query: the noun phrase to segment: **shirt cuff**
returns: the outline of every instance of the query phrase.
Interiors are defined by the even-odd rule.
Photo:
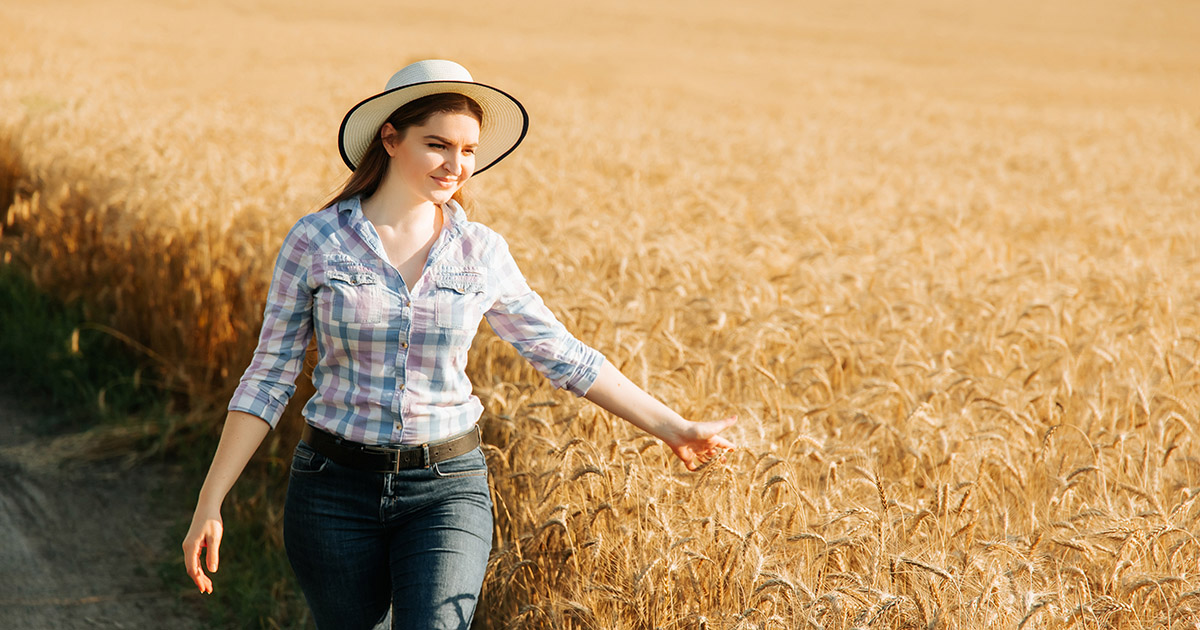
[[[606,358],[600,352],[581,342],[577,342],[577,346],[569,362],[575,366],[574,368],[558,386],[581,397],[585,395],[599,376],[600,370]]]
[[[237,388],[226,410],[243,412],[262,418],[273,430],[277,425],[286,406],[286,399],[280,400],[252,384],[244,383]]]

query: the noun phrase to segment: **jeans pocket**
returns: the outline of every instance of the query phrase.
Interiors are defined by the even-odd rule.
[[[436,478],[485,477],[487,473],[486,460],[480,448],[475,448],[474,450],[459,456],[434,464],[432,468]]]
[[[317,452],[309,445],[305,441],[300,441],[295,450],[291,465],[291,472],[297,474],[315,474],[324,471],[329,461],[325,456]]]

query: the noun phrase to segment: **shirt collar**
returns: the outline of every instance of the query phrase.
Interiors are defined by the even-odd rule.
[[[443,217],[447,224],[456,230],[461,229],[461,226],[467,222],[465,212],[459,203],[454,200],[449,200],[443,207]],[[362,217],[361,197],[357,195],[338,203],[337,210],[340,213],[349,213],[354,217]]]
[[[356,213],[360,215],[362,214],[361,205],[361,200],[359,196],[355,196],[348,199],[343,200],[338,203],[336,207],[338,213],[350,213],[353,215]]]
[[[442,206],[445,236],[452,240],[463,234],[463,228],[468,222],[465,212],[457,201],[451,200]],[[367,222],[362,210],[360,196],[354,196],[339,203],[337,207],[338,214],[347,213],[350,224],[359,229]],[[443,239],[439,236],[435,245],[434,250]]]
[[[467,221],[463,208],[454,200],[449,200],[443,207],[443,216],[446,226],[455,232],[461,231],[462,227]]]

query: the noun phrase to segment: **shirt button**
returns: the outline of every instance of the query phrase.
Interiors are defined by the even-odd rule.
[[[405,342],[402,342],[401,345],[402,348],[407,348],[408,346],[409,345]]]
[[[401,383],[398,387],[399,390],[404,390],[405,388],[405,384]]]

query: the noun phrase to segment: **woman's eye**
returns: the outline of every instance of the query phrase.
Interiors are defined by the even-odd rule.
[[[440,150],[444,150],[446,147],[445,145],[438,143],[429,143],[427,146],[434,149]]]
[[[474,155],[475,153],[475,149],[464,149],[463,153],[466,155]]]

